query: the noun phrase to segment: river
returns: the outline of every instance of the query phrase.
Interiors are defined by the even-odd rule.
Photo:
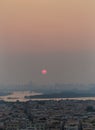
[[[14,102],[18,100],[24,102],[30,100],[30,99],[26,99],[25,96],[37,95],[41,95],[42,93],[33,92],[27,91],[15,91],[17,92],[13,92],[12,94],[5,96],[0,96],[0,100],[9,101],[10,102]],[[49,98],[37,99],[39,98],[35,99],[31,99],[32,100],[67,100],[65,99],[74,100],[95,100],[95,97],[80,97],[76,98]]]

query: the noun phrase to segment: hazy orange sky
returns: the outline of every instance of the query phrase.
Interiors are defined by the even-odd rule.
[[[95,74],[95,42],[95,0],[1,0],[0,3],[0,53],[1,65],[0,69],[1,73],[0,76],[0,80],[1,84],[7,84],[26,83],[31,80],[38,84],[57,83],[55,82],[62,83],[66,82],[71,83],[91,83],[95,82],[94,80]],[[43,77],[39,72],[44,68],[48,69],[48,74]]]

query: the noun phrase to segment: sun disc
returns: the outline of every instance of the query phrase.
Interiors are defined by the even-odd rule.
[[[47,73],[47,70],[45,69],[44,69],[40,72],[44,75],[48,74]]]

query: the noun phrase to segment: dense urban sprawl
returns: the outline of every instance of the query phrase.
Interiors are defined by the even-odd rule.
[[[62,100],[58,101],[54,100],[44,101],[30,101],[32,100],[25,102],[18,102],[20,101],[12,102],[8,102],[0,101],[0,130],[95,130],[95,101],[89,100],[84,101],[80,100]]]

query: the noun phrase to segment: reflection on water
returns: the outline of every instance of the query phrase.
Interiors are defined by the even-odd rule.
[[[0,96],[0,100],[8,101],[13,102],[18,101],[16,100],[23,101],[25,101],[23,102],[30,100],[30,99],[26,99],[23,97],[28,96],[37,95],[41,95],[42,93],[33,92],[27,91],[15,91],[17,92],[13,92],[11,95],[5,96]],[[56,101],[61,100],[67,100],[65,99],[74,100],[95,100],[95,97],[80,97],[78,98],[50,98],[36,99],[31,99],[33,100],[58,100]]]
[[[41,95],[42,93],[33,92],[27,91],[17,91],[15,92],[14,92],[10,95],[4,96],[0,96],[0,100],[9,101],[15,101],[19,100],[20,101],[28,101],[28,99],[23,98],[26,96],[30,96],[34,95],[32,96],[37,95]]]

